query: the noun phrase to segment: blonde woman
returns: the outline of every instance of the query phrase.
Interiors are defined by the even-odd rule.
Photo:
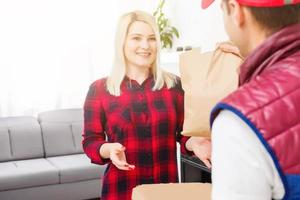
[[[131,199],[132,188],[141,184],[177,182],[176,140],[181,143],[182,149],[186,153],[195,149],[194,153],[209,165],[210,153],[210,140],[183,137],[179,134],[183,123],[183,91],[178,77],[163,71],[159,66],[160,39],[158,29],[154,19],[151,15],[141,11],[135,11],[123,15],[120,19],[116,36],[115,57],[113,69],[109,77],[95,81],[90,87],[84,106],[84,131],[83,148],[93,163],[102,165],[108,163],[108,167],[104,176],[101,200],[122,200]]]

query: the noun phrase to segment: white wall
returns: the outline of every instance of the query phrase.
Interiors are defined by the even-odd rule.
[[[215,43],[227,40],[227,36],[224,30],[223,25],[222,14],[218,0],[213,4],[208,9],[204,10],[201,7],[201,0],[175,0],[174,6],[174,14],[172,19],[175,25],[177,25],[181,36],[179,40],[175,45],[184,46],[189,45],[193,47],[200,47],[204,51],[214,49]]]
[[[152,14],[153,12],[156,8],[159,2],[159,0],[119,0],[118,3],[118,10],[120,14],[123,13],[132,11],[137,10],[142,10],[148,12]],[[171,0],[166,0],[169,1],[173,1]]]
[[[229,40],[224,30],[223,25],[222,14],[218,0],[207,9],[203,10],[201,7],[201,0],[166,0],[163,10],[170,19],[172,24],[179,30],[180,35],[180,39],[175,39],[174,50],[176,46],[185,46],[200,47],[204,51],[210,50],[214,49],[216,43],[222,41]],[[152,13],[157,7],[159,0],[124,0],[119,2],[118,6],[119,8],[119,12],[122,13],[134,10],[139,9]]]
[[[76,107],[81,107],[89,84],[94,80],[107,75],[111,68],[114,46],[113,42],[117,19],[122,13],[139,9],[152,13],[157,7],[160,0],[111,0],[107,1],[97,0],[0,0],[0,116],[23,115],[21,114],[33,115],[40,111],[59,108]],[[207,10],[201,10],[201,0],[166,0],[164,11],[178,29],[181,36],[179,40],[175,41],[175,45],[190,45],[194,47],[201,46],[203,50],[214,47],[216,41],[220,41],[226,38],[223,27],[218,3]]]
[[[107,2],[95,0],[0,0],[0,116],[21,115],[23,114],[32,115],[38,112],[51,109],[82,106],[88,87],[91,81],[104,76],[109,72],[111,65],[113,51],[113,38],[115,30],[115,22],[118,14],[117,5],[117,0],[111,0]]]

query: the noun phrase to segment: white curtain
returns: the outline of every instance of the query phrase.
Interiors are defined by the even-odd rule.
[[[122,13],[139,9],[153,13],[160,0],[28,0],[0,0],[0,117],[22,115],[36,115],[38,112],[62,108],[82,107],[86,93],[91,82],[107,75],[111,68],[114,45],[113,43],[117,20]],[[166,0],[164,11],[181,33],[180,39],[174,44],[206,47],[223,37],[224,33],[222,23],[219,19],[220,10],[216,11],[218,15],[213,14],[212,10],[204,12],[200,7],[201,0]],[[216,27],[219,31],[213,31]]]
[[[113,40],[115,29],[116,20],[118,16],[118,2],[115,0],[106,1],[94,0],[0,0],[0,116],[31,115],[36,115],[37,112],[61,108],[82,107],[89,84],[93,81],[106,75],[110,70],[112,60],[113,48]]]

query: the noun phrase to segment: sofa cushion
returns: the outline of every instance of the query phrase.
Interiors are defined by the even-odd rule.
[[[76,154],[77,153],[81,153],[85,152],[83,150],[82,143],[83,125],[83,121],[79,121],[81,122],[75,122],[71,124],[71,128],[74,139],[74,144]]]
[[[13,189],[28,188],[26,187],[39,186],[53,184],[59,184],[59,174],[57,169],[49,162],[45,159],[35,159],[16,161],[12,161],[8,162],[0,163],[0,191]]]
[[[75,155],[61,156],[47,158],[48,161],[56,167],[59,171],[60,179],[60,183],[66,183],[80,181],[95,179],[99,178],[99,182],[103,175],[103,174],[106,168],[106,166],[95,165],[95,164],[90,163],[90,159],[84,154],[79,154]]]
[[[43,123],[44,122],[59,122],[57,123],[66,122],[78,122],[83,121],[83,110],[79,108],[76,108],[72,109],[63,109],[50,111],[42,112],[38,114],[38,118],[39,122]]]
[[[23,116],[25,117],[12,117],[0,118],[0,162],[14,160],[26,159],[35,158],[40,158],[44,156],[42,139],[40,126],[36,118],[27,116],[29,117]]]
[[[45,153],[46,157],[64,155],[83,153],[82,144],[81,145],[83,126],[83,114],[82,109],[62,109],[60,110],[44,112],[39,114],[38,119],[41,125],[44,142],[45,149]]]

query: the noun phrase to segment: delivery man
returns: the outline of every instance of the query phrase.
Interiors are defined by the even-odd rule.
[[[212,132],[212,199],[221,200],[241,200],[300,199],[300,59],[300,0],[222,0],[221,5],[225,27],[230,39],[238,48],[241,54],[245,59],[240,69],[239,88],[216,105],[212,112],[211,118]],[[202,0],[202,7],[206,9],[214,0]]]

